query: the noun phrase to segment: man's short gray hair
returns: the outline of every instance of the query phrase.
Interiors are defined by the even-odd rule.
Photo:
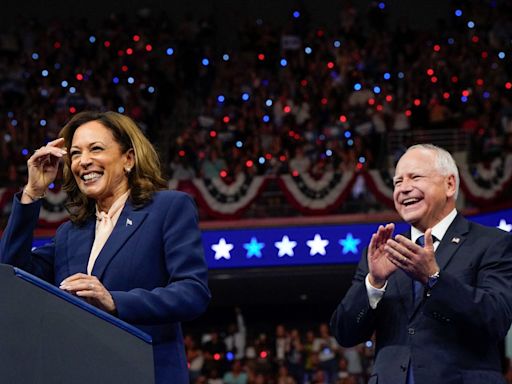
[[[455,161],[450,153],[446,150],[442,148],[432,144],[417,144],[412,146],[407,149],[406,153],[411,150],[416,149],[423,149],[433,151],[436,155],[436,166],[439,173],[445,176],[454,175],[455,179],[455,186],[456,188],[454,198],[456,200],[458,196],[460,183],[460,179],[458,169]]]

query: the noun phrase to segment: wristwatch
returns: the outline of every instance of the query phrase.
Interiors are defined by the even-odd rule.
[[[429,276],[427,281],[426,288],[426,295],[427,297],[430,296],[430,292],[431,290],[437,282],[440,276],[440,271],[438,271],[433,274]]]

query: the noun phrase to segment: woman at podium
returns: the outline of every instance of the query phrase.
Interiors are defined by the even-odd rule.
[[[180,322],[193,319],[205,311],[210,299],[210,293],[207,284],[207,269],[204,257],[195,205],[189,196],[181,192],[167,190],[156,151],[137,126],[129,117],[113,112],[83,112],[74,116],[61,131],[59,138],[38,149],[28,160],[28,181],[22,192],[15,196],[11,214],[0,244],[0,262],[16,266],[52,283],[150,334],[154,344],[155,377],[157,383],[188,384],[188,372]],[[31,250],[32,238],[45,192],[56,177],[63,162],[63,188],[68,194],[67,208],[71,219],[59,227],[52,243]]]

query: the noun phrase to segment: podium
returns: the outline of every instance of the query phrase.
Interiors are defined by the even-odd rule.
[[[22,384],[102,384],[154,384],[153,351],[151,337],[138,329],[104,312],[76,297],[38,278],[12,266],[0,264],[0,382]]]

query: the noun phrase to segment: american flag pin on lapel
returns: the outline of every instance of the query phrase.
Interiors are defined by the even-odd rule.
[[[460,240],[461,239],[457,237],[453,237],[451,240],[452,243],[459,244]]]
[[[133,224],[131,220],[132,219],[127,218],[126,222],[126,226],[130,225],[131,226]]]

